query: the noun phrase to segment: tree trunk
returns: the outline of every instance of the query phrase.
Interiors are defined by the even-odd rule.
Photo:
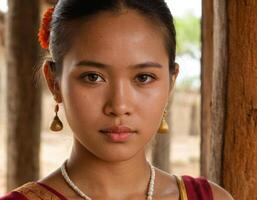
[[[4,13],[0,11],[0,46],[4,46],[4,23],[5,19],[4,21],[5,15]]]
[[[201,165],[200,173],[202,176],[207,177],[209,176],[208,169],[209,171],[210,146],[211,130],[211,116],[212,94],[212,86],[213,64],[213,0],[203,0],[202,9],[202,47],[201,70],[201,144],[200,167]]]
[[[230,0],[226,1],[220,0],[214,1],[214,12],[215,16],[214,23],[214,76],[213,89],[212,136],[211,177],[215,182],[220,184],[233,194],[234,198],[242,200],[257,199],[256,187],[257,183],[257,100],[257,33],[257,1],[253,0]]]
[[[197,106],[197,102],[194,102],[191,106],[190,122],[189,135],[192,136],[197,136],[199,132],[198,127],[198,118],[197,111],[198,107]]]
[[[224,151],[223,147],[224,143],[224,132],[226,117],[226,108],[227,82],[227,77],[229,76],[227,68],[228,68],[227,57],[227,29],[226,2],[222,0],[214,0],[214,33],[213,37],[214,43],[214,49],[213,53],[214,57],[213,64],[213,74],[212,107],[212,115],[211,117],[212,121],[211,148],[210,165],[209,171],[211,180],[219,184],[222,184],[222,175],[223,155]]]
[[[252,199],[257,199],[256,187],[257,185],[257,1],[247,0],[242,1],[238,0],[230,0],[227,5],[228,9],[228,14],[229,24],[228,28],[229,32],[228,49],[228,66],[229,72],[227,88],[227,115],[225,133],[223,175],[223,183],[234,195],[235,199],[245,200]]]
[[[152,159],[153,165],[166,172],[170,173],[170,143],[171,137],[169,133],[167,134],[157,134],[155,138],[155,142],[153,151],[152,155]]]
[[[171,122],[171,116],[170,112],[171,108],[172,100],[171,100],[168,105],[167,108],[168,114],[166,119],[169,126],[169,133],[164,134],[160,134],[158,133],[155,138],[152,154],[152,161],[154,166],[158,167],[158,168],[167,172],[170,173],[171,170],[170,165],[170,160],[171,142],[171,136],[172,132],[171,127],[172,129]]]
[[[37,34],[39,19],[39,0],[8,0],[7,29],[6,41],[7,59],[7,106],[8,122],[7,151],[7,190],[10,190],[26,182],[38,179],[39,173],[39,159],[40,137],[41,105],[41,86],[38,84],[36,88],[33,79],[33,75],[36,65],[38,65],[39,47],[37,40]]]

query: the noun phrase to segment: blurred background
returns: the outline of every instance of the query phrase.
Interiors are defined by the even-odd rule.
[[[177,57],[176,61],[180,66],[180,73],[178,77],[170,109],[169,123],[171,127],[169,153],[170,158],[169,163],[171,173],[179,175],[188,174],[195,176],[199,176],[200,168],[199,160],[200,152],[200,74],[200,59],[201,55],[200,32],[201,10],[201,0],[166,0],[174,16],[177,33]],[[64,130],[57,134],[50,132],[49,125],[54,115],[54,100],[50,95],[45,85],[43,86],[42,114],[42,127],[40,155],[40,177],[45,176],[55,169],[58,168],[69,154],[71,148],[72,140],[71,132],[65,120],[62,107],[60,113],[60,117],[64,123]],[[6,0],[0,0],[0,195],[6,191],[6,150],[7,146],[6,141],[7,118],[6,103],[6,64],[4,42],[4,28],[6,25],[4,22],[4,16],[8,9]]]

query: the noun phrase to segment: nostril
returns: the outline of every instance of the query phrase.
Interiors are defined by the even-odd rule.
[[[131,112],[116,113],[118,112],[110,112],[109,115],[116,117],[123,116],[124,115],[128,115],[129,117],[130,113]]]

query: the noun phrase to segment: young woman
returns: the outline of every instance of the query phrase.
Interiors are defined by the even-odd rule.
[[[175,62],[175,31],[172,16],[164,0],[60,0],[55,8],[47,10],[40,33],[40,39],[42,47],[48,49],[52,59],[45,62],[43,66],[44,76],[56,102],[56,116],[51,127],[54,131],[62,129],[62,125],[57,115],[58,105],[62,102],[68,122],[73,132],[74,140],[73,148],[69,158],[62,167],[44,179],[26,184],[6,195],[0,200],[14,199],[27,200],[42,199],[46,200],[50,199],[73,200],[81,199],[104,200],[181,200],[228,200],[233,199],[227,192],[218,186],[202,178],[195,179],[186,175],[181,178],[166,173],[154,167],[146,160],[145,147],[156,133],[166,128],[164,114],[174,83],[179,71],[178,66]]]

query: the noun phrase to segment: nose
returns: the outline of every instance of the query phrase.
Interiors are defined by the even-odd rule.
[[[128,116],[132,114],[133,110],[133,90],[131,86],[127,83],[123,81],[119,81],[119,83],[111,85],[108,91],[108,97],[104,107],[104,113],[109,116],[120,117],[126,115]]]

